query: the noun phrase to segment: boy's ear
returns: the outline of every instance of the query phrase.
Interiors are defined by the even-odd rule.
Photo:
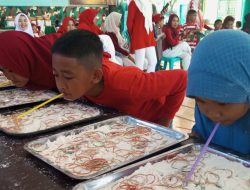
[[[102,68],[96,68],[93,73],[92,82],[95,84],[99,83],[102,79],[103,77],[103,72]]]

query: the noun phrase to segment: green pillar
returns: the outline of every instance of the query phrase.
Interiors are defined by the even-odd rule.
[[[242,22],[244,22],[244,16],[248,13],[250,13],[250,0],[243,0],[243,4],[242,15]]]

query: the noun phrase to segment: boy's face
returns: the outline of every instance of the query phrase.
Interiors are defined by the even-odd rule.
[[[98,83],[102,80],[102,69],[100,68],[87,69],[81,64],[79,59],[66,57],[62,55],[58,54],[53,54],[52,59],[53,73],[55,77],[56,83],[58,90],[62,93],[64,93],[64,98],[68,100],[75,100],[80,98],[84,96],[85,95],[91,95],[91,93],[95,88]]]
[[[188,22],[191,23],[195,23],[197,15],[195,12],[194,14],[192,14],[188,15]]]
[[[216,22],[214,26],[215,28],[215,30],[220,30],[222,27],[222,22]]]
[[[199,107],[200,111],[208,117],[208,118],[216,123],[220,123],[224,125],[229,125],[233,123],[239,119],[246,114],[249,109],[249,105],[245,103],[222,103],[202,98],[196,98],[196,101]]]
[[[223,28],[228,29],[233,29],[234,27],[234,22],[232,21],[227,21],[229,22],[225,23],[225,27]]]
[[[75,30],[76,28],[74,23],[71,19],[68,23],[67,30],[68,32],[72,30]]]

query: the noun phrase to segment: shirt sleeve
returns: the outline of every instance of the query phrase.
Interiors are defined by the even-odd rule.
[[[120,71],[114,76],[113,81],[117,81],[115,83],[116,87],[121,89],[125,89],[125,91],[129,91],[128,95],[132,102],[148,101],[153,100],[160,98],[164,98],[166,107],[165,114],[169,119],[172,119],[179,108],[184,98],[187,84],[187,72],[183,70],[161,71],[149,73],[145,73],[137,68],[131,68]]]
[[[131,1],[128,7],[128,12],[127,23],[127,27],[129,35],[131,36],[133,29],[133,25],[135,17],[136,11],[136,7],[137,9],[135,2],[133,1]]]

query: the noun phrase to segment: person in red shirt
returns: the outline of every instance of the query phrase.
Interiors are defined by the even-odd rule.
[[[103,34],[103,31],[96,25],[98,10],[91,8],[88,9],[84,11],[80,14],[79,19],[78,29],[82,29],[87,30],[93,32],[98,35]]]
[[[130,51],[132,54],[135,53],[135,62],[138,68],[139,67],[142,71],[143,69],[145,55],[148,61],[148,65],[147,72],[154,72],[157,62],[156,52],[155,50],[156,42],[155,42],[153,29],[152,18],[153,13],[152,12],[152,4],[150,1],[146,0],[132,0],[129,5],[128,8],[128,12],[127,25],[128,31],[130,38]]]
[[[56,89],[56,85],[55,80],[53,76],[52,69],[52,59],[51,48],[56,39],[62,35],[57,33],[56,33],[43,36],[39,38],[35,38],[26,33],[22,32],[12,31],[8,31],[0,34],[0,68],[6,77],[13,82],[16,87],[22,87],[33,90],[51,90]]]
[[[58,33],[63,33],[76,29],[76,23],[74,19],[72,17],[68,16],[66,17],[65,17],[62,24],[59,28],[57,32]]]
[[[119,58],[120,58],[124,66],[134,66],[134,59],[128,50],[124,48],[125,44],[125,41],[120,32],[120,27],[122,14],[116,12],[112,12],[107,16],[105,20],[104,25],[105,34],[109,35],[112,40],[113,43],[115,48],[116,54],[120,54],[115,56]]]
[[[70,100],[75,100],[84,97],[92,102],[114,108],[120,111],[138,118],[163,125],[168,126],[178,110],[184,98],[187,80],[187,72],[182,70],[164,71],[146,73],[136,67],[123,67],[113,63],[102,56],[103,50],[101,41],[95,34],[87,31],[79,30],[75,30],[67,33],[56,41],[52,48],[53,72],[54,73],[58,90],[64,94],[64,98]]]
[[[192,53],[191,54],[191,49],[187,42],[183,42],[179,40],[179,33],[180,29],[179,22],[179,17],[175,14],[171,14],[168,21],[167,26],[166,24],[163,28],[163,32],[164,32],[166,37],[165,38],[163,41],[163,56],[168,57],[181,57],[182,59],[182,68],[186,70],[187,70],[190,64],[191,57]]]
[[[186,23],[182,26],[180,36],[182,41],[186,41],[193,50],[197,45],[198,43],[198,32],[200,32],[200,29],[197,23],[196,24],[197,12],[195,10],[191,9],[190,9],[187,14],[187,19]]]

